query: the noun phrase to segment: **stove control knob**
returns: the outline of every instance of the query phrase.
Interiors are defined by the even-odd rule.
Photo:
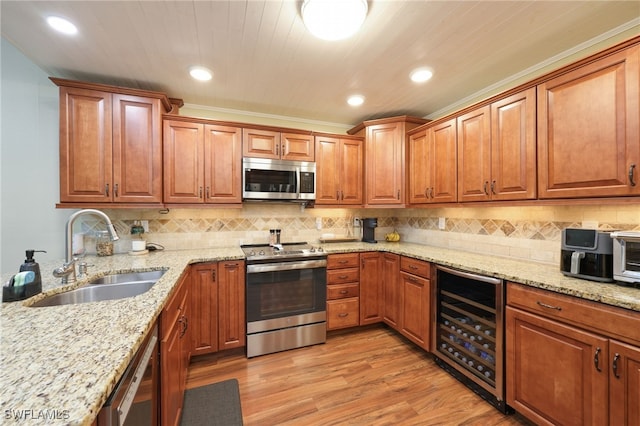
[[[256,254],[255,250],[251,250],[249,254],[249,256],[255,256]]]
[[[313,247],[311,247],[309,250],[310,253],[313,253],[317,250]]]
[[[265,255],[265,251],[264,250],[260,250],[258,254],[261,255]]]
[[[317,250],[319,252],[323,252],[324,251],[322,247],[318,247]]]

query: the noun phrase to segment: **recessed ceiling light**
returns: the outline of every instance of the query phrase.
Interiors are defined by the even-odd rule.
[[[189,69],[189,72],[192,77],[197,80],[203,81],[207,81],[212,79],[212,72],[206,68],[198,66],[194,66]]]
[[[317,37],[326,40],[332,41],[346,38],[354,34],[360,27],[364,21],[368,10],[367,0],[305,0],[302,5],[301,10],[301,14],[305,25],[310,32]]]
[[[59,32],[70,35],[76,34],[78,32],[77,28],[74,24],[67,20],[67,19],[55,16],[49,16],[46,20],[49,25],[54,29]]]
[[[350,96],[347,100],[347,103],[352,106],[359,106],[363,104],[365,98],[361,95],[352,95],[354,96]]]
[[[418,83],[422,83],[428,81],[433,76],[433,72],[430,70],[426,68],[415,69],[411,74],[410,77],[412,81]]]

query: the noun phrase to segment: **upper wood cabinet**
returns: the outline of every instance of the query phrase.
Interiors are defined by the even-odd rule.
[[[153,204],[162,202],[162,113],[170,104],[163,94],[53,78],[51,80],[60,87],[60,203],[144,203]]]
[[[241,203],[241,130],[236,127],[210,124],[194,121],[173,119],[164,121],[164,203],[189,203],[200,204],[205,203],[218,204],[223,203],[228,204]]]
[[[406,176],[405,172],[406,164],[405,158],[407,150],[406,145],[407,138],[406,133],[410,130],[427,122],[427,120],[408,116],[402,116],[376,120],[366,121],[347,132],[352,135],[365,136],[365,204],[369,206],[396,207],[405,205],[405,182]]]
[[[640,193],[640,110],[639,101],[640,95],[639,46],[634,46],[592,62],[538,85],[538,192],[540,198],[563,198],[636,195]]]
[[[535,199],[536,195],[536,107],[535,87],[461,115],[457,119],[458,177],[458,201],[468,201]]]
[[[316,205],[328,204],[351,205],[361,205],[363,201],[363,177],[364,155],[364,143],[362,139],[351,139],[323,136],[315,136],[317,173],[316,178]]]
[[[456,122],[454,118],[434,125],[410,135],[409,140],[409,204],[455,202],[457,198],[456,149]]]
[[[286,133],[261,129],[255,129],[245,128],[243,131],[243,156],[247,157],[251,157],[303,161],[315,162],[314,138],[311,134],[295,133]]]

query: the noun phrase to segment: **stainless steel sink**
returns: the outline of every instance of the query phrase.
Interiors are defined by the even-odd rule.
[[[31,305],[31,307],[42,307],[84,303],[109,300],[113,300],[131,297],[139,295],[149,290],[164,273],[165,271],[153,271],[132,273],[114,274],[98,278],[93,280],[81,287],[61,293],[50,296]]]

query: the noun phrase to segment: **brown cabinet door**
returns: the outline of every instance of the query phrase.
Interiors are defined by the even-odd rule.
[[[202,124],[180,121],[164,120],[164,203],[204,203],[204,156],[203,137],[204,129]]]
[[[359,322],[359,299],[356,297],[327,301],[327,330],[332,330],[358,326]]]
[[[162,201],[162,124],[160,100],[128,95],[112,94],[113,116],[113,201],[123,203],[158,203]]]
[[[245,346],[246,338],[245,309],[245,288],[244,261],[225,261],[218,264],[219,283],[218,304],[219,349],[221,350]]]
[[[341,146],[339,138],[335,138],[320,136],[315,138],[317,156],[316,157],[317,174],[316,177],[316,199],[315,203],[320,205],[325,204],[338,204],[340,199],[341,160],[341,155],[340,150]]]
[[[382,254],[382,273],[381,277],[383,284],[383,321],[398,331],[402,328],[401,315],[402,294],[400,284],[400,256],[395,254],[386,253]]]
[[[602,425],[608,423],[608,367],[606,361],[609,357],[607,339],[591,333],[509,307],[506,307],[506,375],[507,403],[519,412],[538,424],[593,425]]]
[[[640,425],[640,348],[612,340],[609,347],[610,365],[609,364],[610,372],[610,425],[631,425],[635,426]]]
[[[516,94],[491,104],[491,199],[496,200],[536,199],[536,98],[535,87],[520,93]]]
[[[640,157],[639,110],[640,84],[639,57],[640,47],[636,46],[610,55],[541,84],[537,87],[538,123],[538,188],[539,198],[556,198],[634,195],[640,191]]]
[[[242,158],[242,134],[240,128],[206,124],[204,128],[204,151],[205,155],[204,168],[204,195],[206,203],[242,203],[242,172],[241,168]]]
[[[60,87],[60,202],[111,202],[113,193],[112,175],[113,171],[112,160],[112,98],[110,93],[70,87]]]
[[[452,119],[448,121],[434,126],[428,129],[429,147],[428,160],[426,165],[430,170],[431,175],[430,180],[429,201],[435,203],[457,202],[457,152],[456,129],[456,120]]]
[[[490,199],[491,165],[491,136],[490,107],[486,106],[457,117],[457,144],[458,154],[457,158],[458,168],[458,201],[485,201]]]
[[[408,141],[409,161],[409,178],[408,193],[409,203],[418,204],[429,202],[429,191],[431,188],[431,177],[432,171],[430,157],[430,145],[427,130],[423,130],[410,136]]]
[[[191,271],[191,319],[190,323],[191,329],[191,351],[193,355],[198,355],[218,351],[218,296],[217,263],[195,264]]]
[[[360,253],[360,325],[364,325],[381,322],[383,320],[384,298],[384,293],[383,282],[381,278],[382,266],[382,260],[381,253],[375,252]]]
[[[315,162],[315,150],[314,137],[310,135],[291,133],[282,133],[280,137],[281,143],[280,155],[283,160],[289,160]]]
[[[340,143],[341,147],[340,151],[341,159],[341,169],[339,187],[340,185],[340,200],[341,204],[358,205],[363,203],[363,188],[364,172],[363,168],[364,160],[364,144],[363,140],[342,139]]]
[[[386,123],[367,127],[365,147],[366,153],[366,203],[373,205],[389,205],[400,204],[404,202],[402,177],[404,165],[404,126],[400,123]]]
[[[429,351],[430,337],[430,318],[431,306],[430,304],[431,296],[430,280],[414,275],[403,272],[400,272],[400,278],[401,296],[400,322],[402,334],[424,349]]]
[[[279,132],[245,128],[243,131],[243,157],[251,157],[277,159],[280,159],[280,149],[281,141]]]

